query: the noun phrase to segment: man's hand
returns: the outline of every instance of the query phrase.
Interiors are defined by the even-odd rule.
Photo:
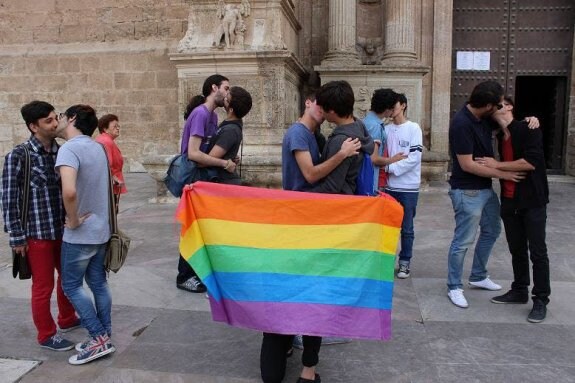
[[[525,120],[528,124],[529,129],[536,129],[540,127],[540,124],[538,118],[533,116],[529,116],[531,117],[526,117]]]
[[[76,217],[71,217],[67,215],[65,219],[65,227],[69,229],[73,230],[77,228],[82,225],[87,218],[91,215],[91,213],[87,213],[79,217],[75,216]]]
[[[401,160],[408,158],[408,155],[407,155],[402,152],[397,153],[389,158],[389,164],[392,164]]]
[[[525,178],[525,172],[504,171],[503,171],[501,172],[504,175],[499,178],[501,178],[508,181],[519,182]]]
[[[15,246],[12,248],[15,253],[20,254],[25,254],[28,250],[28,246],[26,243],[25,245],[19,246]]]
[[[235,156],[232,160],[236,165],[239,165],[241,160],[239,156]]]
[[[230,173],[234,173],[237,165],[234,161],[230,160],[228,160],[228,161],[225,168],[224,166],[224,170],[225,170]]]
[[[499,162],[493,158],[491,157],[479,157],[475,159],[475,163],[476,162],[481,165],[484,166],[495,169],[499,168],[498,167]]]
[[[358,138],[353,139],[351,138],[347,138],[342,144],[340,150],[345,156],[346,157],[354,156],[359,154],[359,149],[361,148],[361,144]]]

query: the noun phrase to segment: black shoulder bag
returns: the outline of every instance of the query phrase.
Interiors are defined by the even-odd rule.
[[[27,227],[29,203],[31,164],[30,154],[28,149],[25,144],[21,145],[25,153],[24,168],[24,179],[21,208],[21,225],[24,233],[26,234]],[[28,255],[26,249],[21,253],[17,253],[12,249],[13,263],[13,267],[12,272],[15,279],[18,275],[20,280],[31,279],[31,271],[28,260]]]

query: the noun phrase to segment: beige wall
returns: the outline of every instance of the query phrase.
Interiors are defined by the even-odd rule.
[[[167,54],[185,33],[189,6],[183,0],[137,1],[38,0],[34,2],[7,0],[0,9],[0,152],[4,154],[29,135],[18,111],[23,104],[34,99],[42,99],[51,103],[60,111],[75,103],[87,103],[95,107],[99,115],[113,113],[119,116],[123,133],[118,141],[123,153],[132,159],[139,159],[148,153],[177,151],[181,120],[177,100],[178,84],[176,71]]]

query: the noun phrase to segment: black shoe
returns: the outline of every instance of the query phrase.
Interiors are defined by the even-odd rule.
[[[410,271],[409,264],[399,264],[399,268],[398,270],[397,277],[400,279],[404,279],[409,278],[410,274]]]
[[[203,293],[207,291],[206,287],[200,280],[197,276],[193,276],[186,281],[182,283],[177,283],[177,288],[190,292],[195,293]]]
[[[316,373],[315,376],[315,380],[305,379],[301,377],[298,379],[296,383],[321,383],[321,379],[319,374]]]
[[[491,300],[492,303],[503,304],[524,304],[528,302],[528,293],[522,293],[512,290],[511,290],[506,293],[502,295],[494,297]]]
[[[528,321],[532,323],[539,323],[543,321],[546,317],[546,305],[539,299],[534,299],[533,302],[533,307],[527,318]]]

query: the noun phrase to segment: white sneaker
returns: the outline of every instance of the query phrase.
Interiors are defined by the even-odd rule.
[[[465,297],[464,298],[463,290],[461,289],[453,289],[455,290],[450,290],[447,294],[453,304],[457,306],[462,308],[466,308],[469,306],[467,301]]]
[[[473,287],[484,289],[492,291],[497,291],[502,289],[502,286],[499,285],[491,281],[489,277],[487,277],[483,280],[474,282],[470,281],[469,285]]]

